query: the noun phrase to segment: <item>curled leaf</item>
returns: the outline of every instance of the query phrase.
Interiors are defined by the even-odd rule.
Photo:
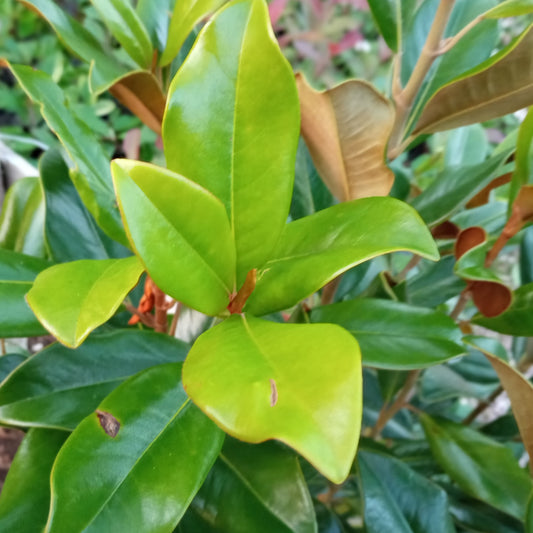
[[[484,229],[478,226],[473,227],[467,228],[459,233],[454,248],[454,254],[457,260],[458,259],[463,256],[466,252],[479,245],[484,243],[487,237]]]
[[[394,179],[394,174],[385,163],[385,148],[393,125],[395,112],[391,102],[376,91],[372,85],[360,80],[351,80],[326,91],[320,92],[313,89],[301,74],[296,74],[296,80],[300,97],[302,133],[310,151],[314,163],[320,175],[334,196],[343,201],[373,196],[385,196],[390,192]]]

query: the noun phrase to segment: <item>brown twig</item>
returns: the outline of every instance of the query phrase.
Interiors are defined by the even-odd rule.
[[[462,422],[463,425],[469,425],[483,412],[493,403],[496,398],[500,396],[504,390],[502,386],[500,386],[485,400],[481,400],[476,407]]]
[[[450,316],[453,320],[457,320],[464,309],[469,300],[471,296],[471,286],[469,283],[466,288],[462,291],[456,304],[454,308],[450,314]]]
[[[174,337],[176,332],[177,327],[179,318],[180,317],[183,306],[182,302],[177,302],[177,303],[173,318],[170,326],[169,333],[170,336]]]
[[[153,283],[153,287],[155,298],[155,324],[154,328],[156,332],[166,333],[168,328],[167,315],[168,311],[166,303],[166,294]]]
[[[1,337],[0,342],[1,356],[6,355],[6,348],[5,339]]]
[[[321,305],[326,305],[331,304],[334,300],[335,295],[338,288],[342,279],[342,275],[340,275],[328,283],[324,286],[322,290],[321,301]]]
[[[124,305],[125,309],[133,315],[138,316],[141,322],[146,326],[151,328],[155,328],[155,323],[154,318],[151,314],[140,312],[134,305],[129,302],[124,301]]]
[[[420,262],[422,258],[421,256],[415,254],[410,260],[402,271],[397,275],[395,279],[397,283],[404,281],[406,278],[409,271],[416,267]]]

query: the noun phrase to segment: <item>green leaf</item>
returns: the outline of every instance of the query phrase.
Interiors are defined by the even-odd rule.
[[[16,369],[0,386],[0,421],[5,424],[24,427],[40,426],[71,430],[75,428],[81,420],[92,412],[103,398],[130,376],[154,365],[184,360],[189,346],[176,339],[149,331],[128,330],[90,336],[78,349],[70,349],[58,343],[53,344],[30,358]]]
[[[412,0],[368,0],[369,7],[380,32],[388,46],[392,51],[396,52],[402,48],[401,44],[404,27],[409,21],[416,6],[416,1]]]
[[[77,531],[96,533],[111,531],[118,533],[168,533],[176,525],[204,480],[219,452],[223,441],[223,433],[191,403],[180,384],[181,363],[173,363],[155,367],[138,374],[119,387],[101,403],[97,412],[90,415],[80,424],[62,448],[54,465],[51,482],[52,488],[52,505],[46,533],[70,533]]]
[[[446,473],[467,493],[483,501],[504,512],[523,520],[527,502],[532,486],[528,473],[520,468],[511,451],[506,447],[470,428],[443,419],[435,420],[423,414],[420,418],[433,454]]]
[[[254,443],[270,439],[277,439],[293,447],[334,483],[340,483],[347,477],[355,454],[360,427],[362,394],[360,356],[358,345],[349,334],[337,326],[322,324],[278,324],[243,315],[234,315],[221,324],[201,335],[193,346],[184,364],[183,381],[188,395],[201,409],[229,434],[243,440]]]
[[[506,151],[495,155],[478,165],[466,166],[455,169],[451,172],[447,169],[438,177],[418,196],[410,203],[416,209],[427,224],[435,225],[445,220],[462,207],[496,177],[503,174],[502,165],[510,154],[510,151]]]
[[[312,309],[311,318],[313,322],[324,322],[337,324],[348,330],[358,341],[361,351],[364,365],[381,368],[405,370],[425,367],[438,364],[464,353],[464,348],[460,345],[461,333],[453,320],[443,313],[394,301],[375,299],[359,299]]]
[[[286,226],[272,257],[258,273],[257,285],[245,308],[250,313],[260,315],[289,308],[308,296],[342,273],[354,266],[376,256],[395,251],[406,250],[431,259],[439,258],[436,246],[428,230],[414,210],[404,203],[395,199],[374,197],[357,200],[334,206],[302,219],[290,223]]]
[[[21,364],[27,359],[27,355],[20,353],[7,353],[4,355],[0,356],[0,383],[16,368]]]
[[[173,11],[175,0],[159,0],[157,3],[152,0],[139,0],[137,4],[136,9],[138,16],[142,20],[151,39],[153,46],[160,51],[163,51],[167,41],[169,26],[169,18],[168,14]]]
[[[8,190],[0,214],[0,244],[2,248],[38,257],[45,257],[44,232],[43,228],[45,217],[43,197],[39,179],[34,177],[18,179]]]
[[[104,50],[96,38],[86,29],[55,2],[51,0],[19,0],[48,21],[64,45],[76,55],[91,65],[89,83],[91,90],[97,94],[104,92],[113,84],[115,79],[127,74],[128,69],[117,61],[108,51]]]
[[[310,495],[297,458],[293,453],[273,443],[250,445],[228,438],[220,455],[193,502],[189,512],[184,518],[184,530],[190,533],[213,531],[221,533],[316,533],[317,529],[314,511]],[[187,523],[195,519],[189,518],[192,514],[197,515],[197,520],[202,524],[195,529],[187,527]]]
[[[473,323],[507,335],[520,336],[524,336],[528,337],[533,335],[533,283],[529,283],[520,287],[513,292],[513,300],[510,306],[506,312],[496,317],[490,318],[484,317],[479,314],[472,319]]]
[[[108,158],[90,129],[70,112],[64,93],[47,74],[26,66],[10,65],[11,70],[29,97],[41,106],[41,112],[48,125],[58,136],[76,165],[76,169],[71,169],[71,177],[83,201],[100,226],[109,236],[127,246],[127,240],[125,236],[118,209],[114,202],[114,198]]]
[[[124,259],[92,260],[82,260],[53,266],[40,273],[35,280],[33,286],[27,295],[27,302],[46,329],[68,347],[76,347],[82,343],[92,330],[104,323],[113,315],[128,293],[136,284],[143,271],[143,267],[136,256]]]
[[[427,104],[415,127],[414,134],[419,134],[440,131],[478,122],[482,122],[505,115],[533,104],[533,57],[530,51],[533,45],[533,28],[529,27],[517,38],[501,51],[449,83],[438,91]]]
[[[6,250],[0,249],[0,300],[2,304],[0,308],[0,337],[21,337],[42,335],[47,333],[27,304],[24,298],[26,294],[32,287],[33,281],[39,272],[49,267],[50,263],[37,258]]]
[[[186,178],[167,170],[149,164],[126,160],[115,160],[111,167],[120,207],[132,246],[143,262],[150,276],[159,288],[177,300],[206,314],[215,315],[225,310],[234,289],[235,254],[229,222],[223,204],[209,192]]]
[[[69,434],[62,431],[43,429],[31,429],[23,440],[11,465],[0,498],[0,530],[5,532],[28,533],[43,531],[47,521],[50,503],[50,475],[53,463],[57,454]]]
[[[502,18],[523,15],[525,15],[533,12],[533,0],[506,0],[501,3],[484,14],[484,18]]]
[[[533,140],[533,108],[531,108],[520,126],[518,134],[518,138],[516,146],[515,161],[516,166],[512,177],[511,188],[509,194],[509,215],[513,203],[521,187],[533,181],[533,176],[529,173],[533,166],[532,159],[533,154],[532,150]]]
[[[449,169],[480,164],[485,161],[489,146],[486,131],[479,123],[450,131],[445,150],[445,159],[444,161],[445,167]]]
[[[72,261],[80,259],[106,259],[110,257],[122,257],[132,253],[103,234],[82,202],[70,178],[68,169],[60,153],[55,150],[48,150],[42,157],[39,164],[46,209],[45,234],[50,253],[54,260],[61,262]]]
[[[168,36],[165,48],[160,59],[160,65],[164,66],[172,62],[188,36],[196,24],[210,15],[226,2],[226,0],[178,0],[173,10],[168,31]]]
[[[122,46],[134,61],[141,67],[148,68],[151,66],[153,50],[150,37],[140,18],[129,0],[90,0],[115,38]]]
[[[446,493],[439,487],[414,471],[401,461],[383,454],[366,451],[360,451],[358,455],[359,472],[361,477],[364,501],[364,510],[365,530],[369,533],[383,533],[387,531],[398,533],[421,533],[425,532],[440,533],[456,533],[449,511]]]
[[[529,500],[526,513],[526,527],[525,531],[528,533],[532,531],[533,531],[533,492]]]
[[[202,31],[194,47],[171,84],[163,127],[163,137],[168,168],[195,181],[218,197],[226,207],[235,241],[237,257],[237,287],[241,286],[249,270],[261,267],[271,254],[286,223],[290,205],[299,132],[299,104],[293,73],[280,51],[269,25],[269,15],[264,1],[234,0],[221,10]],[[265,83],[266,72],[275,83]]]

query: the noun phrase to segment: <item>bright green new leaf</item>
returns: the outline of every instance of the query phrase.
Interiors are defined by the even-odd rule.
[[[369,533],[383,533],[387,532],[402,533],[456,533],[450,513],[446,493],[440,487],[414,471],[402,461],[383,454],[360,450],[358,454],[358,463],[364,501],[364,510],[365,530]]]
[[[173,363],[155,367],[134,376],[114,391],[100,404],[99,408],[82,422],[63,446],[54,465],[51,481],[52,489],[52,503],[46,533],[71,533],[78,530],[87,533],[167,533],[173,530],[201,485],[219,453],[223,440],[223,433],[191,403],[180,384],[181,363]]]
[[[188,36],[198,22],[204,19],[224,4],[228,0],[177,0],[172,15],[168,29],[168,36],[165,48],[162,54],[159,62],[162,67],[172,62]]]
[[[528,14],[533,12],[533,0],[506,0],[501,3],[484,14],[484,18],[501,18],[524,15]]]
[[[324,322],[337,324],[348,330],[358,341],[361,351],[364,365],[375,367],[402,370],[425,367],[438,364],[464,353],[464,348],[460,345],[461,333],[453,320],[443,313],[398,302],[380,299],[359,299],[316,308],[311,313],[312,322]]]
[[[41,158],[39,165],[46,212],[45,227],[45,234],[49,252],[54,260],[60,262],[74,261],[80,259],[103,259],[128,256],[131,252],[105,235],[98,227],[91,215],[83,204],[70,178],[68,168],[59,151],[50,149]]]
[[[30,429],[20,446],[9,470],[0,498],[0,530],[5,532],[28,533],[33,533],[44,530],[48,515],[50,503],[50,475],[55,458],[59,450],[68,436],[67,432],[45,429]]]
[[[457,261],[454,268],[456,275],[466,280],[479,281],[486,281],[504,284],[493,270],[484,266],[484,262],[488,251],[490,248],[490,243],[486,241],[483,243],[475,246],[463,254]]]
[[[140,18],[129,0],[90,0],[115,38],[122,46],[133,60],[141,67],[148,68],[151,66],[153,50],[150,37]]]
[[[464,491],[502,511],[523,520],[529,495],[532,487],[531,479],[527,472],[520,468],[510,449],[472,429],[443,419],[436,420],[422,414],[421,421],[433,454],[444,470]]]
[[[169,15],[174,9],[175,0],[159,0],[157,3],[152,0],[139,0],[136,7],[136,11],[139,17],[143,22],[151,39],[154,48],[163,51],[167,41],[169,26]]]
[[[250,313],[260,315],[289,308],[308,296],[348,269],[371,258],[394,251],[407,250],[431,259],[438,259],[437,248],[428,230],[416,212],[405,203],[388,197],[376,197],[357,200],[334,206],[288,224],[285,229],[271,259],[258,273],[257,285],[245,308]]]
[[[175,173],[150,164],[126,160],[117,160],[112,163],[112,171],[118,200],[130,241],[156,285],[167,294],[193,308],[210,315],[216,315],[225,310],[230,300],[230,295],[234,290],[235,254],[229,222],[223,204],[207,190],[195,183]]]
[[[416,0],[369,0],[368,4],[380,32],[390,49],[396,52],[402,48],[402,34],[405,30],[405,26],[410,22],[410,19],[416,6]]]
[[[223,533],[316,533],[317,529],[314,510],[308,488],[303,477],[297,456],[275,443],[266,443],[252,446],[227,437],[221,453],[180,525],[178,532],[194,533],[212,531]],[[194,519],[203,525],[194,528],[189,525]]]
[[[349,334],[337,326],[325,324],[278,324],[243,315],[234,315],[221,324],[201,335],[193,346],[184,364],[183,375],[184,386],[191,399],[226,432],[242,440],[255,443],[270,439],[277,439],[293,447],[327,477],[338,484],[347,477],[356,451],[361,421],[361,365],[359,347]]]
[[[91,90],[97,94],[104,92],[113,84],[115,79],[127,74],[128,69],[117,61],[109,52],[103,49],[101,45],[95,37],[53,0],[18,0],[36,11],[47,20],[65,46],[75,54],[91,65],[89,83]]]
[[[0,248],[0,302],[0,337],[21,337],[42,335],[47,333],[27,304],[24,297],[31,288],[34,280],[38,273],[51,266],[51,264],[41,259],[6,250]]]
[[[464,205],[495,178],[503,174],[502,165],[510,154],[510,150],[494,155],[479,165],[465,166],[461,168],[445,169],[442,174],[436,179],[418,196],[410,203],[416,209],[427,224],[434,225],[447,219]]]
[[[108,157],[87,125],[74,116],[68,108],[68,103],[63,92],[47,74],[26,66],[10,65],[11,70],[29,97],[41,106],[41,113],[49,126],[57,135],[77,167],[71,170],[71,177],[84,203],[102,229],[111,237],[127,246],[127,241],[121,221],[119,212],[114,200]]]
[[[506,312],[496,317],[488,318],[478,314],[472,320],[473,323],[507,335],[533,337],[533,283],[529,283],[518,288],[513,293],[513,300]]]
[[[124,259],[92,260],[82,260],[56,265],[41,272],[35,280],[33,286],[26,296],[27,302],[46,329],[60,341],[70,347],[76,347],[82,343],[92,330],[104,323],[113,315],[129,292],[136,284],[144,268],[136,256]]]
[[[4,424],[23,427],[36,426],[73,430],[83,418],[90,414],[107,395],[127,378],[138,372],[158,364],[183,361],[190,346],[176,339],[149,331],[116,331],[111,333],[90,336],[83,344],[74,350],[56,343],[36,354],[19,366],[0,387],[0,421]]]
[[[163,128],[166,161],[170,169],[197,182],[218,197],[226,207],[235,241],[237,257],[237,289],[241,286],[249,270],[261,267],[270,256],[286,223],[290,205],[299,131],[299,104],[293,73],[280,51],[271,29],[266,5],[263,0],[234,0],[222,9],[202,31],[193,49],[171,84]],[[266,72],[269,82],[265,83]]]
[[[533,56],[530,51],[533,46],[533,28],[531,26],[505,48],[476,67],[460,76],[439,90],[426,105],[416,125],[414,134],[428,133],[450,129],[478,122],[483,122],[515,111],[533,104]]]
[[[38,257],[45,257],[44,231],[43,227],[45,219],[43,196],[39,179],[34,176],[17,180],[7,191],[0,213],[0,247],[17,252]]]

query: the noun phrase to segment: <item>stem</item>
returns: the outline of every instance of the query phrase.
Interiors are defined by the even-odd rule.
[[[183,305],[181,302],[177,302],[176,308],[174,314],[169,331],[169,335],[173,337],[174,337],[176,332],[178,321],[182,311]]]
[[[409,271],[416,267],[420,262],[422,258],[421,257],[421,256],[415,254],[410,260],[402,271],[396,276],[396,280],[398,283],[404,281],[406,278]]]
[[[166,303],[166,298],[165,293],[161,290],[153,283],[153,287],[155,299],[155,326],[154,328],[156,332],[166,333],[168,325],[167,322],[167,313],[168,311]]]
[[[5,340],[3,337],[1,340],[0,338],[0,342],[1,356],[6,355],[6,349]]]
[[[326,284],[322,290],[321,301],[321,305],[326,305],[331,304],[334,300],[335,295],[338,288],[342,279],[342,275],[339,276]]]
[[[129,302],[125,301],[123,304],[127,311],[134,315],[138,316],[141,322],[146,326],[150,328],[154,328],[155,324],[154,322],[154,318],[151,314],[140,312],[134,305]]]
[[[369,435],[373,438],[377,438],[386,425],[400,410],[406,406],[414,393],[416,382],[420,374],[421,370],[414,370],[409,372],[409,375],[405,383],[399,392],[394,402],[390,406],[382,408],[379,414],[376,424]]]
[[[396,107],[396,117],[391,136],[389,153],[394,153],[403,140],[404,130],[409,114],[413,106],[416,97],[431,66],[439,54],[442,38],[456,0],[441,0],[432,25],[427,38],[420,55],[407,84],[403,90],[399,93],[395,99]]]
[[[477,406],[462,422],[463,425],[470,425],[481,413],[485,411],[504,390],[502,386],[499,386],[487,399],[479,402]]]
[[[484,15],[480,15],[475,18],[454,36],[444,40],[440,49],[438,53],[439,55],[443,54],[447,52],[457,44],[467,33],[484,19]]]
[[[466,288],[462,291],[458,300],[455,306],[450,315],[453,320],[457,320],[462,311],[463,311],[471,296],[470,284],[468,284]]]

